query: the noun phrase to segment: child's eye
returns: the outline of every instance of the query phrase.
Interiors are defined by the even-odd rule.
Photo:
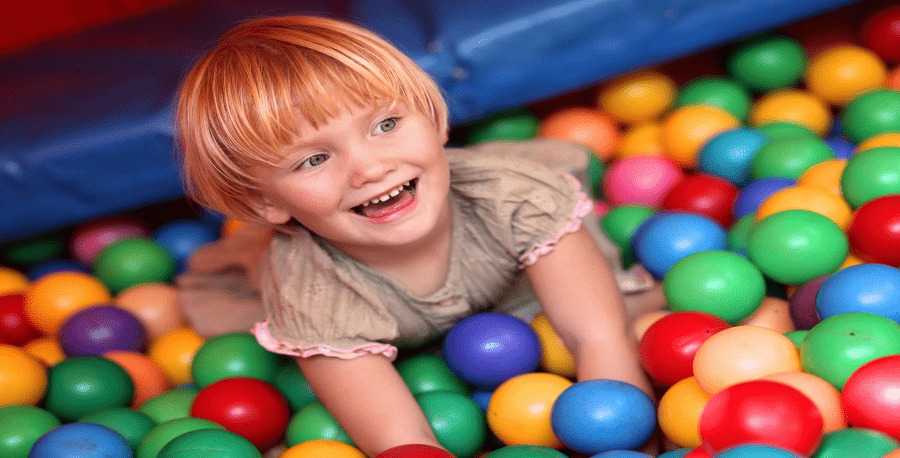
[[[316,167],[320,165],[328,160],[328,154],[316,154],[307,158],[299,164],[298,168],[305,168]]]
[[[395,128],[397,124],[397,118],[388,118],[380,122],[376,128],[376,134],[389,132]]]

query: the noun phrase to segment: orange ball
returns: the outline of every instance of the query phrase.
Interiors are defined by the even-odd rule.
[[[23,349],[43,363],[46,367],[52,367],[67,358],[58,340],[55,336],[47,336],[32,340],[25,345]]]
[[[144,326],[151,341],[171,331],[186,325],[178,300],[178,294],[175,287],[167,284],[159,283],[146,283],[133,286],[116,295],[115,302],[119,307],[132,313]]]
[[[854,154],[857,154],[863,151],[874,148],[883,146],[900,147],[900,133],[888,132],[889,133],[878,134],[867,139],[858,144],[855,149]]]
[[[599,93],[597,101],[599,108],[609,113],[618,120],[627,124],[650,121],[657,118],[671,106],[674,100],[677,90],[675,82],[667,76],[657,71],[645,70],[624,75],[609,81],[603,85]]]
[[[278,458],[367,458],[358,448],[340,441],[325,439],[312,439],[294,445],[278,455]]]
[[[896,450],[890,452],[882,457],[880,458],[900,458],[900,449],[896,449]]]
[[[766,296],[756,311],[739,323],[745,325],[758,326],[767,328],[783,334],[796,330],[790,315],[790,303],[786,300],[774,297]]]
[[[756,379],[772,373],[802,370],[798,349],[790,339],[777,331],[757,326],[738,325],[716,333],[701,344],[694,357],[693,366],[694,377],[706,393],[714,395],[723,389],[738,383]]]
[[[150,357],[142,353],[126,351],[114,351],[103,354],[104,357],[117,363],[128,373],[134,385],[134,397],[131,405],[131,409],[138,409],[143,403],[152,398],[167,391],[172,387],[170,382],[163,372]]]
[[[47,370],[43,364],[23,349],[13,345],[0,344],[0,407],[15,405],[35,405],[42,399],[46,391],[48,383]]]
[[[726,111],[716,107],[704,105],[688,105],[676,109],[667,115],[662,122],[661,142],[664,148],[664,155],[685,167],[696,168],[700,150],[713,137],[724,131],[739,127],[740,123],[738,119]]]
[[[539,137],[572,142],[586,146],[597,156],[601,159],[606,160],[612,157],[618,146],[620,135],[616,121],[608,114],[600,110],[584,107],[567,107],[552,113],[541,122],[538,131]]]
[[[885,64],[877,54],[864,47],[851,44],[841,44],[830,47],[813,57],[808,64],[805,77],[806,87],[813,93],[823,100],[837,106],[844,106],[851,100],[864,92],[883,86],[887,78],[888,70]]]
[[[839,270],[848,267],[865,263],[865,261],[860,258],[852,253],[848,253],[848,255],[844,262],[838,269]]]
[[[668,388],[659,401],[657,414],[659,427],[665,436],[679,447],[693,448],[699,446],[702,442],[699,431],[699,422],[702,411],[711,396],[701,388],[694,377],[687,377]]]
[[[841,159],[821,161],[811,166],[798,177],[796,184],[821,188],[842,197],[841,180],[841,176],[848,161]]]
[[[749,116],[749,125],[758,126],[776,122],[784,122],[804,126],[821,136],[825,135],[831,126],[832,115],[829,107],[822,99],[808,92],[797,89],[787,89],[766,94],[757,100],[751,108]]]
[[[162,371],[166,376],[171,384],[175,386],[190,382],[192,378],[191,371],[191,364],[194,356],[201,346],[205,343],[205,339],[194,330],[186,326],[172,331],[151,342],[147,353],[151,359]]]
[[[632,329],[637,341],[640,342],[649,327],[663,317],[672,313],[674,313],[670,310],[656,310],[644,313],[637,317],[632,323]]]
[[[647,122],[634,125],[626,129],[621,138],[616,156],[619,158],[624,158],[640,156],[662,156],[664,150],[662,142],[662,128],[660,124],[655,122]]]
[[[889,88],[900,90],[900,66],[898,66],[889,72],[885,82],[885,85]]]
[[[14,269],[0,266],[0,295],[16,294],[23,293],[29,288],[30,283],[28,277],[23,273]]]
[[[100,280],[88,274],[71,271],[62,271],[45,275],[32,284],[26,292],[25,314],[35,327],[45,334],[52,335],[56,334],[67,319],[74,313],[94,305],[110,302],[112,298],[108,289]]]
[[[795,185],[777,191],[760,204],[754,217],[757,222],[768,216],[781,211],[795,209],[806,210],[821,214],[836,223],[841,229],[846,230],[852,217],[852,209],[843,197],[823,188],[804,185]]]
[[[823,434],[849,427],[842,408],[840,393],[835,387],[828,382],[814,375],[803,372],[782,372],[763,376],[762,379],[774,381],[786,384],[798,390],[810,398],[819,410],[824,421],[823,428]]]
[[[511,378],[496,388],[489,401],[486,414],[488,426],[497,438],[507,445],[527,444],[544,446],[560,450],[564,446],[553,432],[550,417],[553,404],[563,391],[573,384],[570,380],[556,374],[544,373],[528,373]]]
[[[576,376],[576,367],[573,357],[556,332],[552,327],[549,321],[543,313],[540,313],[531,320],[530,325],[537,335],[542,349],[540,363],[542,368],[548,372],[565,377],[571,378]]]

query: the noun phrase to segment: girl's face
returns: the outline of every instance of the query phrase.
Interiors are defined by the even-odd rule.
[[[346,108],[317,129],[303,121],[299,138],[283,152],[284,158],[277,167],[261,166],[250,171],[261,180],[262,197],[257,204],[258,212],[271,224],[285,224],[292,218],[348,254],[360,249],[403,247],[423,241],[441,225],[449,224],[449,170],[443,147],[447,136],[438,133],[429,118],[400,103],[393,105]]]

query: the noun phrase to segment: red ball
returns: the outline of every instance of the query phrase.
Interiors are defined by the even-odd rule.
[[[290,418],[290,410],[286,400],[278,389],[266,382],[258,379],[246,377],[234,377],[220,380],[204,387],[196,396],[191,406],[190,417],[206,419],[222,425],[225,429],[244,437],[262,451],[266,451],[282,440]]]
[[[4,343],[14,345],[21,346],[42,335],[40,331],[30,322],[25,314],[25,296],[22,294],[9,294],[0,296],[0,343]]]
[[[722,178],[708,174],[697,173],[685,177],[672,187],[663,200],[661,207],[665,209],[695,213],[711,218],[726,228],[730,227],[734,220],[732,208],[735,200],[739,193],[739,189],[733,184]]]
[[[900,399],[897,395],[900,391],[900,355],[890,355],[873,360],[865,364],[852,373],[846,382],[841,394],[841,398],[847,420],[854,427],[874,429],[889,435],[895,439],[900,441]]]
[[[823,418],[818,408],[811,399],[795,388],[782,383],[765,380],[752,380],[727,387],[711,397],[701,413],[699,428],[701,440],[716,453],[726,448],[743,444],[754,443],[784,448],[806,456],[812,455],[822,440]]]
[[[861,30],[861,35],[863,44],[877,54],[884,60],[893,62],[900,61],[900,6],[894,6],[877,11],[871,15],[864,23]]]
[[[721,318],[707,313],[691,311],[682,311],[669,314],[654,322],[645,332],[641,339],[639,349],[640,359],[644,368],[653,380],[664,386],[671,386],[683,379],[693,375],[693,359],[701,344],[714,334],[730,327],[729,323]]]
[[[442,449],[428,445],[418,444],[411,444],[407,445],[403,445],[391,448],[380,453],[376,458],[453,458],[452,454]]]
[[[880,196],[867,202],[855,211],[848,226],[847,234],[852,252],[866,262],[884,264],[896,267],[900,266],[900,194]]]

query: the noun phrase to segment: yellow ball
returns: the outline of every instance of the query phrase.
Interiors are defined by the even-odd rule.
[[[842,230],[846,230],[852,217],[852,210],[843,197],[823,188],[805,185],[796,185],[777,191],[760,204],[754,217],[757,222],[768,216],[781,211],[795,209],[806,210],[821,214],[836,223]]]
[[[88,274],[71,271],[62,271],[45,275],[32,284],[26,292],[25,314],[35,327],[47,335],[55,335],[68,318],[75,313],[86,308],[96,305],[110,302],[112,298],[108,289],[100,280]]]
[[[842,196],[841,183],[841,176],[848,161],[840,159],[834,159],[820,162],[811,166],[801,174],[796,183],[797,185],[812,186],[827,190],[839,196]]]
[[[569,380],[556,374],[544,373],[528,373],[511,378],[499,386],[491,396],[486,413],[488,426],[497,438],[507,445],[527,444],[544,446],[560,450],[564,446],[553,432],[550,417],[553,404],[566,388],[574,384]]]
[[[646,70],[624,75],[614,79],[603,85],[597,100],[598,106],[609,113],[621,122],[628,124],[650,121],[657,118],[672,105],[677,91],[676,85],[672,79],[662,73]]]
[[[658,423],[663,434],[670,440],[680,447],[693,448],[699,446],[702,442],[699,431],[699,422],[702,411],[711,396],[702,390],[694,377],[688,377],[672,385],[661,397],[658,406]]]
[[[842,265],[837,269],[839,270],[848,267],[856,265],[864,264],[866,262],[852,253],[848,253],[847,257]]]
[[[830,47],[813,57],[809,62],[805,76],[805,80],[808,90],[827,102],[839,106],[844,106],[851,100],[866,91],[880,87],[885,84],[888,74],[888,68],[878,55],[865,47],[849,44],[843,44]]]
[[[42,362],[48,367],[52,367],[67,358],[58,340],[55,336],[47,336],[32,340],[23,346],[24,350]]]
[[[662,142],[662,128],[660,124],[656,122],[646,122],[631,126],[624,131],[619,143],[617,154],[617,158],[627,158],[641,156],[662,156],[664,148]]]
[[[357,448],[351,445],[339,441],[324,439],[315,439],[299,443],[289,448],[277,456],[280,458],[366,458],[366,455]]]
[[[857,154],[863,151],[874,148],[883,146],[900,147],[900,133],[889,132],[873,136],[858,144],[855,150],[854,154]]]
[[[24,274],[15,269],[4,267],[0,267],[0,295],[23,293],[28,289],[30,283],[28,277]]]
[[[776,122],[785,122],[804,126],[821,136],[825,135],[831,126],[832,116],[828,105],[821,99],[811,93],[797,89],[787,89],[766,94],[757,100],[751,108],[749,116],[749,125],[758,126]]]
[[[533,318],[530,325],[536,333],[541,344],[542,350],[540,362],[541,366],[548,372],[570,378],[577,376],[575,362],[573,357],[551,325],[545,315],[541,313]]]
[[[23,349],[13,345],[0,344],[0,407],[15,405],[35,405],[42,399],[46,391],[48,382],[47,370],[43,364]]]
[[[664,148],[664,155],[682,166],[690,168],[696,168],[700,150],[713,137],[724,131],[739,127],[740,123],[733,115],[719,108],[705,105],[690,105],[678,108],[665,117],[662,123],[661,141]]]
[[[194,330],[187,327],[183,327],[174,330],[151,342],[147,353],[153,361],[159,367],[174,386],[190,382],[192,378],[191,371],[191,364],[194,356],[201,346],[205,343],[205,339]]]

